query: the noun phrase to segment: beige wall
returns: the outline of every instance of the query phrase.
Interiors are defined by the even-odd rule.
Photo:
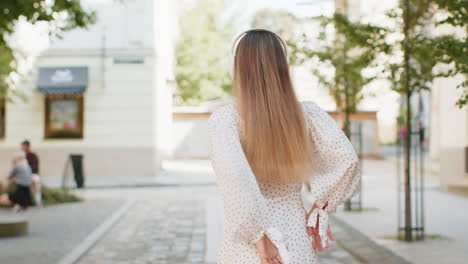
[[[434,86],[432,90],[431,129],[431,139],[430,143],[431,149],[431,158],[439,160],[440,164],[440,179],[443,186],[447,188],[454,187],[468,187],[468,175],[465,171],[465,149],[468,145],[468,106],[461,109],[454,105],[462,93],[462,89],[455,88],[467,78],[461,74],[451,78],[439,78],[434,81]],[[462,37],[466,34],[463,29],[445,25],[434,29],[434,35],[452,33]],[[439,70],[448,67],[445,65],[439,65]]]
[[[33,149],[38,154],[40,161],[40,173],[41,177],[62,177],[69,154],[80,154],[84,155],[83,164],[85,177],[102,176],[122,177],[131,176],[154,176],[155,174],[153,163],[153,158],[156,157],[153,147],[139,148],[103,147],[94,148],[74,147],[59,147],[55,148],[43,147],[38,147]],[[7,175],[9,167],[9,161],[17,148],[0,148],[0,159],[2,163],[0,169],[3,176]],[[68,176],[73,175],[68,171]]]
[[[100,56],[74,55],[63,56],[57,53],[39,58],[38,65],[43,66],[89,66],[89,85],[84,95],[84,139],[44,139],[44,95],[36,91],[35,87],[37,72],[32,72],[29,79],[25,80],[19,88],[28,94],[27,102],[8,103],[7,111],[6,137],[0,146],[0,173],[6,174],[8,157],[17,148],[22,140],[29,139],[40,156],[42,176],[61,176],[65,160],[69,153],[84,153],[86,174],[92,176],[130,176],[135,175],[142,176],[155,175],[158,168],[159,155],[154,140],[155,118],[153,110],[153,97],[154,91],[153,74],[154,70],[152,54],[141,51],[132,53],[145,59],[145,64],[113,64],[113,58],[120,57],[119,53],[110,51],[108,56],[105,60],[105,73],[102,66],[103,60]]]
[[[173,130],[172,134],[174,154],[174,158],[207,158],[209,149],[209,140],[207,131],[208,127],[208,119],[211,114],[211,110],[203,111],[180,111],[176,111],[173,115]],[[368,112],[366,113],[358,113],[351,116],[353,123],[357,125],[358,121],[362,126],[363,135],[362,153],[363,157],[377,158],[381,158],[380,148],[378,140],[379,130],[377,123],[376,112]],[[333,112],[329,114],[338,122],[342,124],[344,116]],[[356,136],[353,141],[356,151],[359,151],[359,145]]]
[[[464,76],[458,76],[454,78],[442,79],[437,79],[434,83],[434,87],[432,92],[431,127],[431,158],[435,159],[440,161],[440,178],[443,185],[447,187],[452,186],[468,186],[468,174],[465,173],[465,147],[468,146],[468,106],[461,109],[455,106],[455,102],[459,98],[460,90],[455,87],[463,81]]]

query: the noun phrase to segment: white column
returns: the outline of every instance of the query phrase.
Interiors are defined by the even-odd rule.
[[[154,76],[154,116],[155,120],[154,124],[155,138],[154,142],[158,155],[158,159],[155,166],[160,166],[160,160],[172,157],[173,148],[172,131],[172,98],[174,82],[175,48],[175,43],[178,32],[178,21],[176,1],[155,0],[153,7],[154,12],[153,16],[154,44],[155,55]]]

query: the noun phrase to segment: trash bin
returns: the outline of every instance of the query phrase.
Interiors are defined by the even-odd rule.
[[[83,188],[85,179],[84,180],[83,161],[83,155],[79,154],[72,154],[71,153],[70,158],[72,162],[72,166],[74,174],[74,178],[77,186],[77,188]]]

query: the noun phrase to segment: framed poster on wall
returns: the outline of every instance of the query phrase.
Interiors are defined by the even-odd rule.
[[[45,127],[45,138],[83,138],[83,95],[55,95],[55,96],[46,96]]]

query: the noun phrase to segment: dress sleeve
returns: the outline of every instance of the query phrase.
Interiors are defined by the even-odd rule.
[[[224,107],[224,109],[220,109],[213,113],[208,122],[210,142],[210,158],[217,179],[217,183],[224,201],[224,212],[227,222],[228,234],[232,234],[233,237],[229,238],[235,241],[240,241],[248,243],[255,243],[265,235],[269,237],[279,250],[284,250],[282,235],[278,230],[270,226],[267,211],[267,203],[259,188],[256,178],[251,168],[243,151],[241,144],[236,122],[236,116],[230,108]]]
[[[328,205],[325,210],[329,213],[334,212],[338,206],[355,195],[359,191],[360,177],[357,155],[351,143],[335,121],[323,110],[314,103],[309,102],[304,103],[308,128],[313,143],[314,155],[317,170],[310,181],[311,194],[317,205],[322,208],[328,201]]]

